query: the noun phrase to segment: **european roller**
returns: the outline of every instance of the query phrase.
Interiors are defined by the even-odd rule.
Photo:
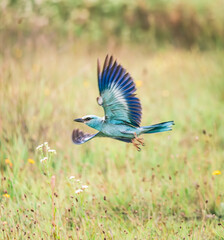
[[[74,129],[72,135],[72,139],[75,144],[82,144],[96,137],[107,137],[128,143],[132,143],[140,152],[140,146],[144,144],[143,139],[139,137],[141,135],[162,132],[172,130],[173,121],[169,121],[147,126],[140,126],[142,113],[142,109],[140,101],[136,96],[136,88],[133,79],[130,75],[116,60],[114,61],[112,56],[109,58],[107,54],[101,73],[99,59],[97,62],[97,68],[98,84],[100,96],[97,99],[98,104],[103,107],[105,115],[104,117],[100,117],[93,115],[87,115],[73,120],[77,122],[84,123],[90,127],[96,129],[98,132],[94,134],[85,133],[78,129]]]

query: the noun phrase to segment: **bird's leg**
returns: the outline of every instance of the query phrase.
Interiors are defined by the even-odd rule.
[[[139,138],[135,132],[134,134],[135,138],[143,147],[144,145],[144,139],[143,138]]]
[[[141,144],[143,147],[144,145],[143,138],[139,138],[135,132],[134,134],[135,138],[134,138],[131,140],[133,145],[135,146],[133,147],[136,147],[139,152],[141,149],[139,146]]]
[[[135,138],[134,138],[131,140],[133,145],[135,146],[133,147],[136,147],[138,151],[141,151],[141,148],[139,146],[140,144],[135,142]]]

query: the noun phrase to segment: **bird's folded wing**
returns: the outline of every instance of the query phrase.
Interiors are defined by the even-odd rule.
[[[91,134],[85,133],[82,131],[78,129],[74,129],[72,133],[72,139],[75,144],[81,144],[86,142],[90,140],[96,136],[98,133],[99,135],[99,132],[95,134]]]
[[[134,94],[136,90],[134,82],[132,78],[121,65],[118,65],[116,61],[113,61],[112,55],[109,59],[108,55],[105,60],[102,72],[100,72],[99,60],[98,63],[98,82],[100,95],[97,99],[99,105],[101,105],[104,109],[106,118],[108,121],[116,123],[118,121],[124,122],[132,125],[137,127],[140,125],[141,119],[142,110],[140,101]]]

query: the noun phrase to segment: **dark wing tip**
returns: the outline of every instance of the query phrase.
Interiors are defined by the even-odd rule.
[[[74,129],[72,133],[72,141],[76,144],[78,144],[79,140],[78,142],[79,130],[80,129]]]
[[[104,63],[103,70],[104,72],[108,64],[108,54],[107,53]]]
[[[81,144],[84,143],[89,140],[97,134],[91,134],[85,133],[82,131],[78,129],[74,129],[72,133],[72,139],[73,143],[77,144]]]
[[[83,141],[85,137],[85,136],[84,132],[78,129],[74,129],[72,133],[72,140],[75,144],[79,144],[83,143]]]
[[[100,63],[98,58],[97,61],[97,74],[99,79],[100,77],[101,74],[100,73]]]

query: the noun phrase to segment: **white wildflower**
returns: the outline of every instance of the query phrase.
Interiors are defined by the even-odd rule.
[[[41,163],[47,160],[49,158],[45,157],[39,161],[41,162]]]
[[[80,179],[77,179],[76,182],[80,182]]]
[[[56,154],[56,150],[55,150],[48,148],[48,152],[51,153],[52,153]]]
[[[81,189],[79,189],[74,192],[77,194],[78,194],[84,191]]]
[[[75,176],[70,176],[69,179],[72,180],[70,179],[75,179]]]
[[[37,148],[36,146],[36,150],[40,150],[43,146],[43,144],[39,145]]]
[[[83,190],[88,188],[88,186],[86,185],[82,185],[82,187],[81,187]]]
[[[44,142],[44,145],[48,146],[48,142]]]

